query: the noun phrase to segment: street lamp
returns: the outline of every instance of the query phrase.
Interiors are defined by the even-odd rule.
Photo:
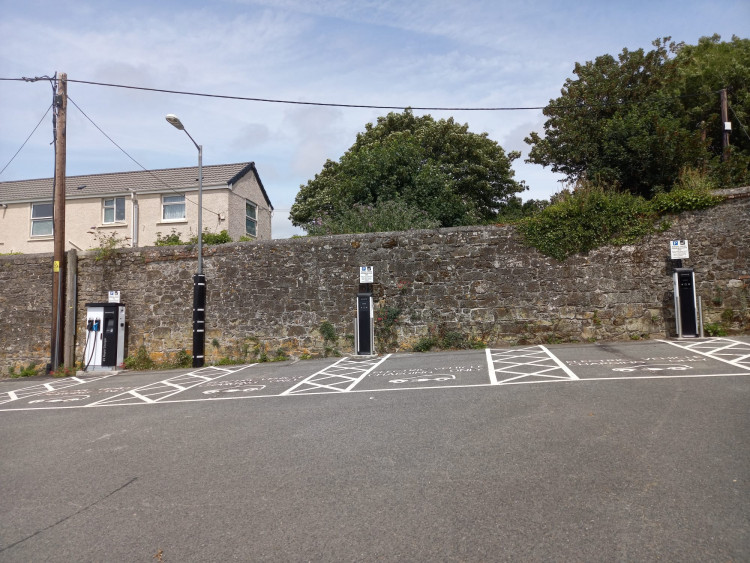
[[[202,145],[198,145],[186,129],[178,117],[173,114],[168,114],[165,119],[177,129],[185,132],[198,150],[199,183],[198,202],[198,268],[197,273],[193,278],[194,283],[193,302],[193,367],[203,367],[205,359],[205,315],[206,293],[206,280],[203,274],[202,239]]]

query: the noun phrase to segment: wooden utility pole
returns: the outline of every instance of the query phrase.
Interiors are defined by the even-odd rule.
[[[56,120],[55,153],[55,172],[53,222],[54,246],[53,271],[51,347],[51,370],[56,371],[63,358],[64,322],[64,308],[65,252],[65,223],[66,159],[66,122],[67,100],[67,73],[61,73],[58,82],[54,101]]]
[[[721,122],[722,134],[722,161],[728,160],[729,156],[729,140],[731,129],[731,125],[729,125],[728,110],[728,102],[726,89],[722,89],[720,92],[721,108],[721,116],[722,124]]]

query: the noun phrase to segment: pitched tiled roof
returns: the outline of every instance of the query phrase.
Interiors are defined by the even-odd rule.
[[[126,194],[131,191],[139,192],[166,191],[198,187],[198,166],[193,167],[75,176],[66,176],[66,198],[87,197],[114,194]],[[0,204],[31,200],[48,199],[52,198],[53,178],[0,182]],[[202,166],[204,187],[226,185],[237,181],[251,170],[254,174],[268,204],[272,207],[253,162],[231,164]]]

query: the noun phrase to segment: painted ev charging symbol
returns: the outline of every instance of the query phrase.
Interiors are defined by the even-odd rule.
[[[388,382],[393,383],[419,383],[436,381],[438,382],[442,381],[455,380],[455,375],[449,374],[435,374],[433,375],[425,375],[406,378],[393,379]]]
[[[641,364],[626,367],[612,368],[613,371],[622,372],[629,372],[645,370],[646,371],[681,371],[691,369],[690,366],[674,364]]]
[[[38,399],[30,401],[28,404],[43,403],[59,403],[79,401],[89,398],[89,395],[78,396],[65,398],[45,399]]]

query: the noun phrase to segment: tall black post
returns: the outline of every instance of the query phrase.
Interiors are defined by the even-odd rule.
[[[194,282],[193,309],[193,367],[203,367],[205,360],[204,356],[205,352],[205,315],[206,293],[206,277],[202,274],[196,274],[192,277]]]

